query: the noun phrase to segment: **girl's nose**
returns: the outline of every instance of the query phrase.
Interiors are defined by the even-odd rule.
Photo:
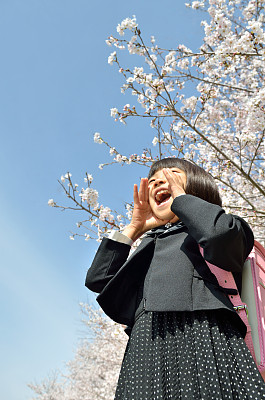
[[[154,184],[155,188],[157,186],[165,183],[165,179],[159,178],[158,180],[157,178]]]

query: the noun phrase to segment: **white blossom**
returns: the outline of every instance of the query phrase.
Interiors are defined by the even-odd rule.
[[[192,7],[193,9],[197,9],[204,5],[202,1],[193,1],[192,3]]]
[[[156,135],[152,141],[153,147],[154,145],[155,147],[158,142],[158,137],[157,139]]]
[[[53,199],[49,199],[48,201],[48,205],[52,207],[54,207],[56,204]]]
[[[100,136],[100,133],[96,132],[94,135],[94,142],[100,144],[103,142]]]
[[[188,69],[189,64],[189,60],[186,58],[184,58],[178,61],[178,66],[180,69],[184,69],[184,70]]]
[[[82,192],[78,195],[80,196],[82,201],[86,201],[87,202],[89,206],[94,207],[97,205],[98,195],[98,194],[97,190],[93,189],[89,187],[85,189],[83,187],[81,191]]]
[[[116,59],[117,58],[117,54],[115,50],[114,52],[111,53],[108,58],[108,64],[113,65],[113,63]]]
[[[183,105],[184,103],[185,108],[190,109],[194,109],[194,106],[195,108],[197,102],[197,98],[194,96],[192,96],[188,98],[182,100]]]
[[[122,156],[119,154],[118,153],[114,159],[116,161],[120,163],[122,162]]]
[[[116,117],[116,116],[118,113],[118,109],[116,108],[112,108],[111,107],[110,112],[111,117]]]
[[[111,213],[111,209],[108,207],[103,207],[103,205],[100,209],[99,214],[99,219],[102,221],[106,220],[111,221],[115,220],[114,219],[114,217]]]
[[[93,180],[93,176],[91,174],[87,174],[87,178],[86,179],[90,182],[94,181]]]
[[[126,204],[126,211],[127,209],[126,213],[128,218],[130,219],[132,218],[133,208],[131,204]]]
[[[124,31],[127,29],[131,30],[131,31],[135,30],[135,28],[139,25],[136,22],[136,18],[134,15],[133,18],[127,18],[123,20],[120,24],[118,24],[117,28],[117,32],[122,36],[124,35]]]

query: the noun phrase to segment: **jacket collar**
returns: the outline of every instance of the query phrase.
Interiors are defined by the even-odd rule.
[[[177,230],[185,226],[183,222],[182,221],[178,221],[178,222],[171,224],[171,223],[164,225],[158,227],[146,232],[146,236],[156,236],[156,235],[175,230]]]

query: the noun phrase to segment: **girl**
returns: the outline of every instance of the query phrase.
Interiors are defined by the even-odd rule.
[[[227,296],[235,291],[222,289],[206,264],[205,260],[226,270],[232,271],[240,293],[242,267],[253,246],[254,241],[252,232],[246,222],[239,217],[225,212],[221,207],[221,199],[213,178],[201,168],[185,160],[174,158],[167,158],[156,162],[151,167],[148,178],[141,179],[140,188],[134,185],[134,208],[131,222],[122,233],[112,232],[108,239],[104,238],[87,274],[86,287],[101,294],[96,298],[103,309],[113,320],[131,326],[131,331],[120,373],[115,400],[160,400],[177,399],[202,400],[235,399],[265,399],[265,385],[244,340],[246,329]],[[145,233],[139,246],[129,258],[130,245]],[[200,252],[199,245],[204,249],[204,259]]]

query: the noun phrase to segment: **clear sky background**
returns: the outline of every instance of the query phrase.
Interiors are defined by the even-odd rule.
[[[83,217],[74,212],[64,212],[48,207],[47,202],[50,197],[62,205],[66,200],[57,180],[69,170],[72,174],[73,181],[82,186],[85,171],[94,176],[93,187],[99,191],[101,204],[123,210],[123,202],[132,200],[131,191],[133,183],[146,174],[146,169],[133,166],[111,166],[101,171],[97,165],[112,160],[106,149],[92,141],[95,130],[126,154],[136,153],[152,141],[154,132],[145,121],[130,121],[127,126],[115,122],[110,116],[110,108],[124,105],[127,101],[120,91],[122,81],[116,67],[107,65],[107,56],[114,50],[105,44],[105,39],[111,34],[116,35],[116,25],[125,18],[135,14],[143,35],[147,39],[154,35],[162,47],[175,48],[180,42],[196,50],[201,43],[203,34],[200,25],[201,14],[186,8],[183,0],[137,0],[133,2],[122,1],[58,0],[0,0],[0,110],[1,222],[0,239],[1,253],[0,295],[1,311],[0,340],[0,360],[1,400],[27,400],[33,398],[33,392],[26,386],[30,382],[39,382],[55,370],[64,370],[66,362],[72,358],[79,339],[85,336],[78,302],[94,302],[95,296],[84,287],[85,274],[94,256],[98,243],[81,239],[69,240],[70,231],[76,231],[75,223]],[[138,65],[138,59],[135,55],[130,61]]]

